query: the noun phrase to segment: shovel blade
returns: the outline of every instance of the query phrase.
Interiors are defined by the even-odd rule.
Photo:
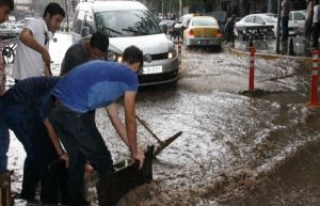
[[[145,154],[145,159],[143,167],[140,171],[138,165],[132,162],[129,166],[125,166],[114,173],[105,177],[100,178],[97,182],[97,186],[98,198],[99,206],[115,206],[120,199],[128,192],[136,187],[141,185],[152,181],[152,164],[154,149],[154,145],[148,148]],[[122,163],[117,163],[117,165],[122,165]]]
[[[181,131],[177,133],[171,137],[161,143],[156,149],[154,153],[154,156],[156,156],[163,150],[168,146],[176,139],[182,134],[182,131]]]

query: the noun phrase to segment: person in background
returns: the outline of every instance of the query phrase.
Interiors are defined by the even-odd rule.
[[[315,7],[314,5],[313,25],[312,30],[313,38],[313,42],[312,47],[314,48],[318,48],[319,44],[319,39],[318,41],[319,36],[320,22],[320,6],[319,1],[317,1]]]
[[[3,122],[1,116],[0,117],[0,174],[1,174],[7,170],[7,163],[8,159],[7,154],[9,147],[9,131],[5,124]],[[10,12],[13,11],[14,7],[14,1],[12,0],[0,0],[0,23],[2,23],[8,20]],[[4,62],[2,54],[2,52],[0,52],[0,98],[5,92],[6,78],[6,74]],[[0,46],[3,47],[2,42],[0,36]]]
[[[235,24],[236,15],[233,14],[228,20],[225,26],[224,31],[225,36],[224,41],[227,42],[232,42],[230,43],[234,44],[235,36],[234,32]]]
[[[52,2],[47,5],[42,18],[39,17],[28,20],[25,27],[21,32],[18,38],[16,52],[16,60],[13,68],[12,77],[17,81],[30,77],[41,76],[44,74],[47,76],[53,75],[50,68],[50,63],[51,61],[48,49],[49,45],[50,36],[49,31],[53,33],[59,29],[60,25],[63,20],[65,16],[65,12],[63,8],[58,3]]]
[[[289,15],[291,6],[289,0],[283,0],[281,6],[281,15],[282,31],[282,41],[284,42],[288,41],[289,33],[288,22],[289,24]]]
[[[307,7],[306,9],[306,13],[305,30],[305,37],[306,43],[310,43],[309,42],[311,39],[313,19],[313,11],[315,10],[313,10],[315,3],[315,1],[313,0],[306,0]]]
[[[26,153],[26,158],[24,164],[23,173],[22,188],[20,198],[27,200],[29,202],[35,202],[36,191],[39,181],[41,184],[40,197],[41,203],[48,204],[58,204],[60,200],[58,196],[58,187],[55,183],[52,175],[49,170],[49,164],[53,161],[59,159],[59,158],[51,141],[43,121],[49,108],[49,99],[51,90],[59,80],[59,77],[35,77],[22,80],[18,82],[5,93],[0,100],[0,116],[7,127],[12,130],[17,138],[21,143]],[[60,203],[66,203],[66,197],[63,198]]]
[[[92,35],[90,39],[85,39],[82,41],[69,47],[65,54],[64,58],[62,62],[60,77],[64,75],[79,65],[84,63],[90,60],[99,59],[105,59],[109,44],[109,38],[107,34],[101,32],[97,32]]]
[[[63,148],[59,140],[59,136],[69,157],[67,164],[68,170],[69,204],[75,206],[81,206],[87,204],[82,193],[85,164],[89,162],[100,176],[108,175],[114,172],[113,163],[110,153],[95,123],[93,116],[95,109],[107,106],[110,119],[114,127],[122,139],[130,150],[132,159],[139,162],[141,168],[144,161],[144,153],[137,147],[137,129],[135,115],[135,100],[138,87],[138,78],[136,73],[143,65],[143,55],[141,50],[136,47],[133,46],[126,48],[123,54],[123,63],[110,62],[99,60],[90,61],[80,65],[63,77],[51,92],[53,101],[56,106],[49,112],[48,119],[46,126],[49,131],[57,131],[56,135],[52,132],[50,136],[58,154],[64,154]],[[123,96],[124,100],[125,116],[125,126],[119,119],[117,110],[115,105],[115,101]]]

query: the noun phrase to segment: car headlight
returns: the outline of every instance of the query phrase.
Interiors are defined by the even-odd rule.
[[[107,56],[107,60],[117,62],[122,62],[122,57],[121,55],[109,50],[108,49]]]
[[[174,47],[173,49],[171,49],[168,53],[168,59],[172,59],[172,58],[176,57],[177,53]]]

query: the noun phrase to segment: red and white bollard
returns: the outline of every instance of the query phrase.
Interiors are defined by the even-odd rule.
[[[313,62],[312,69],[311,87],[310,96],[310,100],[307,104],[307,106],[314,107],[319,107],[320,105],[318,101],[318,77],[319,63],[319,59],[320,51],[318,50],[313,50],[312,53],[312,64]]]
[[[253,91],[254,89],[254,61],[256,49],[253,45],[252,47],[249,47],[250,55],[250,63],[249,78],[249,91]]]

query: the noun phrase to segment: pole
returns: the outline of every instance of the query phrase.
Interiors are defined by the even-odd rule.
[[[319,61],[319,57],[320,51],[318,50],[313,50],[312,53],[312,57],[313,57],[312,61],[313,63],[311,85],[310,102],[307,103],[307,106],[314,107],[319,107],[320,105],[318,101],[318,79]]]
[[[162,3],[162,21],[164,18],[164,5],[163,0],[161,1]]]
[[[66,14],[66,22],[67,20],[66,32],[70,31],[69,30],[69,24],[68,11],[68,4],[67,0],[65,0],[65,6],[66,12],[65,10]]]
[[[281,13],[281,0],[278,0],[277,11],[277,23],[276,27],[277,25],[276,36],[276,52],[279,53],[280,51],[280,29]]]
[[[249,79],[249,91],[253,91],[254,89],[254,62],[255,54],[256,50],[254,46],[250,46],[252,47],[249,47],[250,55],[250,64]]]
[[[179,19],[182,15],[182,0],[179,0]]]

